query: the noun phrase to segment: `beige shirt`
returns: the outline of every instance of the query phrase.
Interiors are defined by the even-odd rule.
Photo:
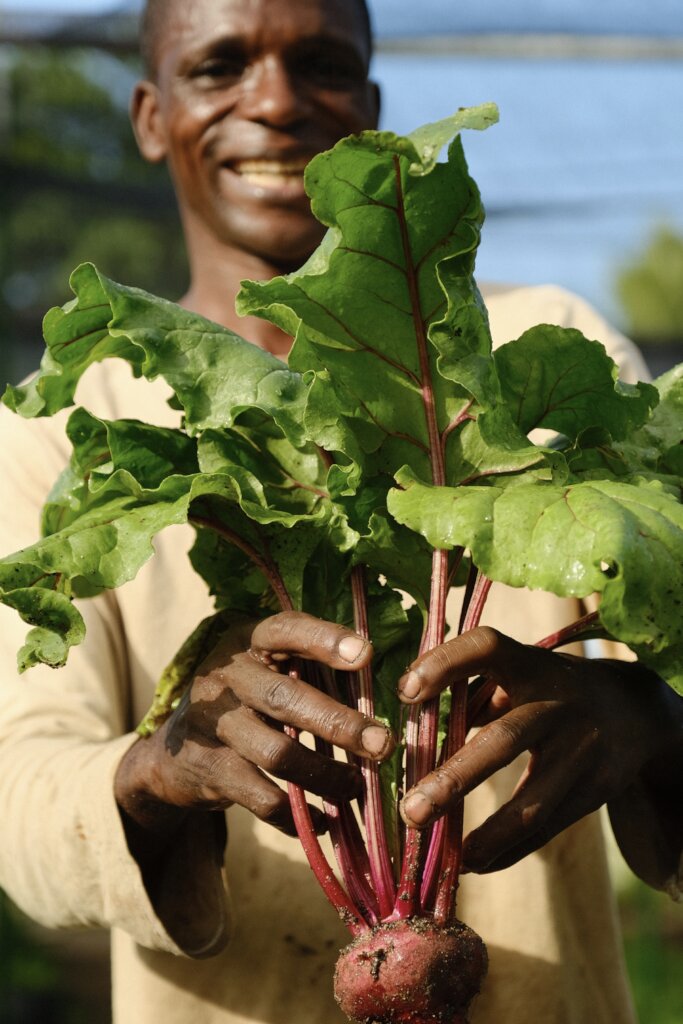
[[[18,678],[14,661],[27,629],[15,613],[0,608],[0,883],[25,912],[48,927],[104,925],[113,932],[113,994],[116,1024],[331,1024],[344,1019],[331,997],[331,977],[337,951],[349,938],[305,864],[300,846],[236,807],[227,812],[229,837],[224,874],[220,872],[210,818],[183,834],[154,907],[127,849],[111,788],[118,760],[135,738],[131,730],[147,709],[159,672],[197,621],[211,610],[205,588],[184,556],[194,537],[189,527],[173,527],[156,539],[156,554],[133,581],[113,593],[80,604],[89,629],[86,643],[73,651],[64,670],[35,669]],[[489,947],[490,972],[472,1013],[472,1024],[630,1024],[633,1020],[598,816],[589,816],[525,861],[492,876],[464,876],[458,914],[480,933]],[[70,456],[63,430],[68,411],[49,420],[24,421],[2,409],[0,416],[0,471],[4,489],[0,535],[0,551],[5,554],[36,541],[40,508],[53,481]],[[486,290],[494,338],[501,344],[539,321],[577,327],[606,344],[628,380],[647,376],[635,348],[581,301],[556,287]],[[173,425],[177,416],[165,405],[165,385],[133,380],[125,364],[112,359],[89,370],[77,393],[77,403],[106,418],[133,417]],[[493,588],[487,619],[520,640],[534,641],[567,623],[575,611],[560,599]],[[480,822],[503,801],[521,772],[519,763],[499,773],[468,799],[468,822]],[[230,935],[232,940],[218,956],[196,959]],[[173,935],[164,926],[172,909]]]

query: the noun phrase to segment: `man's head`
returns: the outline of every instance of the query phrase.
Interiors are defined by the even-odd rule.
[[[302,168],[313,155],[333,145],[341,137],[376,125],[378,107],[377,90],[367,77],[372,44],[365,0],[200,0],[148,0],[143,20],[142,45],[151,80],[138,85],[133,100],[132,119],[142,154],[151,161],[168,160],[189,244],[195,231],[207,231],[227,247],[253,253],[283,268],[300,264],[320,240],[321,230],[312,217],[302,186]]]
[[[139,43],[140,51],[149,80],[156,80],[158,69],[158,41],[163,37],[165,28],[168,22],[170,6],[173,0],[145,0],[140,20]],[[350,0],[350,7],[356,6],[361,19],[368,50],[368,60],[372,53],[373,45],[373,36],[371,20],[366,0]]]

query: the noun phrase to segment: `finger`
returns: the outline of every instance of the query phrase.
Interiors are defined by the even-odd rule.
[[[511,706],[508,695],[500,689],[494,679],[486,676],[478,676],[467,686],[467,731],[474,725],[480,726],[494,720],[510,710]]]
[[[236,752],[219,745],[212,747],[189,743],[186,752],[186,774],[185,785],[187,806],[200,806],[207,810],[225,809],[233,804],[238,804],[252,813],[260,820],[291,836],[297,835],[287,793],[249,761],[244,759]],[[325,832],[327,828],[325,817],[317,808],[311,807],[310,811],[314,827],[319,834]]]
[[[581,752],[560,743],[555,739],[551,750],[534,754],[512,797],[480,826],[466,837],[463,850],[463,861],[468,871],[483,872],[491,864],[507,858],[508,853],[519,848],[519,853],[513,857],[512,863],[534,849],[540,848],[564,826],[559,824],[564,821],[567,825],[594,808],[595,798],[593,789],[577,785],[577,776],[582,777],[586,774],[586,764]],[[550,824],[554,819],[557,828]]]
[[[348,800],[360,796],[362,789],[362,775],[360,769],[347,763],[327,757],[307,747],[283,733],[273,729],[246,708],[242,707],[219,718],[216,735],[227,746],[246,760],[274,776],[296,784],[311,792],[335,800]]]
[[[577,786],[576,788],[554,813],[549,815],[544,821],[538,823],[536,829],[528,833],[514,845],[491,857],[491,845],[486,852],[486,847],[480,844],[480,832],[488,822],[472,832],[464,841],[463,852],[463,870],[482,874],[491,873],[511,866],[530,854],[540,849],[571,825],[598,809],[601,802],[594,797],[590,797]]]
[[[480,674],[510,683],[525,682],[528,678],[548,669],[548,658],[558,658],[547,651],[524,645],[489,627],[477,627],[435,648],[418,658],[400,679],[398,685],[400,699],[406,703],[419,703],[436,696],[449,685],[457,680]]]
[[[427,826],[486,779],[511,762],[520,754],[538,744],[552,726],[553,715],[545,704],[539,703],[514,709],[503,717],[484,727],[451,758],[423,779],[405,795],[400,808],[403,819],[408,826],[420,828]]]
[[[279,722],[307,731],[353,754],[380,761],[389,756],[395,748],[395,741],[389,729],[383,724],[341,704],[303,681],[274,672],[255,662],[247,655],[237,655],[229,665],[217,670],[239,701],[256,711]]]
[[[353,670],[366,666],[372,659],[372,644],[344,626],[327,622],[302,612],[285,612],[264,619],[254,628],[251,639],[251,648],[255,655],[261,658],[279,660],[285,655],[321,662],[334,669]]]

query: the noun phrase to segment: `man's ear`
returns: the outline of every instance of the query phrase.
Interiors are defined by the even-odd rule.
[[[164,160],[167,154],[166,136],[160,108],[158,87],[154,83],[147,81],[140,81],[135,86],[131,100],[130,109],[130,118],[139,150],[144,159],[152,163],[158,163]]]
[[[379,121],[381,112],[382,100],[381,88],[375,81],[371,80],[369,84],[371,89],[375,109],[374,126],[375,128],[379,127]]]

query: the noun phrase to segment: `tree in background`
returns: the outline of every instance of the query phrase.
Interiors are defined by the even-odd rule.
[[[128,88],[138,75],[134,58],[122,60],[92,49],[0,48],[0,361],[1,385],[30,371],[36,364],[42,351],[41,322],[46,310],[69,299],[68,275],[79,262],[94,261],[109,277],[176,299],[186,287],[186,262],[172,192],[165,168],[148,166],[139,157],[126,112]]]
[[[683,342],[683,237],[667,227],[661,227],[655,232],[643,253],[633,262],[622,269],[617,278],[617,292],[626,314],[628,332],[637,342],[644,344],[662,342]]]

